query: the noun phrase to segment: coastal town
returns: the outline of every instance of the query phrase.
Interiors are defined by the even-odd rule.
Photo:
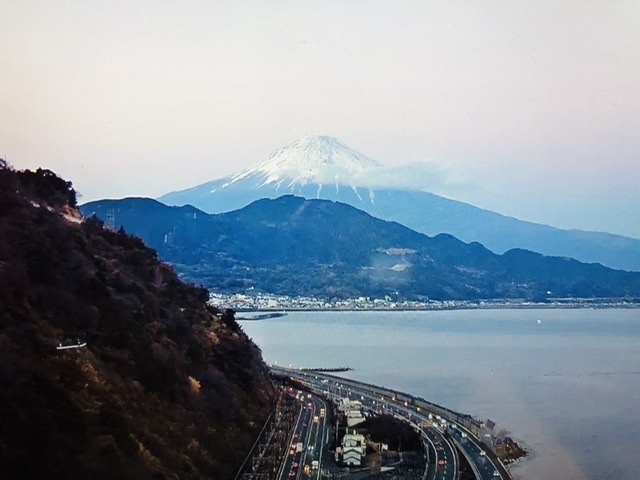
[[[640,308],[640,299],[634,298],[550,298],[540,301],[509,299],[477,300],[413,300],[393,299],[388,296],[382,298],[362,297],[343,299],[326,299],[318,297],[292,296],[250,292],[230,294],[222,293],[210,293],[210,303],[220,308],[230,308],[236,311],[281,311],[338,310],[440,310],[463,309],[528,308]]]

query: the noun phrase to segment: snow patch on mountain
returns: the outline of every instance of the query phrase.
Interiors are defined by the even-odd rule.
[[[299,187],[312,183],[322,185],[330,184],[341,185],[348,185],[355,190],[355,186],[361,186],[362,179],[373,170],[381,168],[381,164],[346,146],[334,137],[324,136],[307,136],[275,151],[264,161],[235,175],[230,178],[229,185],[245,179],[253,179],[256,188],[271,185],[278,187],[285,186],[289,188]]]

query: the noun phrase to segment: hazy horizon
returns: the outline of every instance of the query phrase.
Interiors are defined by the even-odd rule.
[[[308,134],[330,135],[398,173],[398,180],[442,195],[517,218],[558,227],[610,232],[640,238],[640,134],[640,5],[636,2],[537,2],[529,4],[506,2],[317,2],[152,2],[10,1],[0,1],[0,87],[0,155],[17,168],[49,168],[74,183],[83,201],[130,196],[156,197],[229,175],[264,160],[272,151]]]

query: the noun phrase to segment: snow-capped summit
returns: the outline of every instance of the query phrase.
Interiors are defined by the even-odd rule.
[[[356,188],[360,176],[364,173],[381,166],[379,163],[346,146],[334,137],[309,135],[297,140],[292,143],[273,152],[266,160],[231,177],[231,184],[251,177],[255,178],[255,186],[275,185],[279,187],[300,187],[312,183],[321,185],[325,184],[346,185]]]
[[[375,201],[375,193],[368,185],[367,180],[378,175],[379,171],[383,168],[381,164],[346,146],[334,137],[310,135],[299,139],[274,151],[263,161],[236,174],[210,181],[185,190],[164,194],[159,200],[170,205],[181,205],[190,204],[211,213],[218,213],[244,207],[249,203],[261,198],[276,198],[280,196],[290,194],[308,198],[324,198],[356,205],[370,204]]]

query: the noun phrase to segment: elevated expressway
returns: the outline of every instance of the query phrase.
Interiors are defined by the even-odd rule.
[[[391,414],[408,422],[421,433],[427,454],[427,467],[424,478],[428,480],[457,480],[459,467],[458,450],[465,457],[477,480],[512,480],[508,471],[491,450],[480,439],[481,423],[474,419],[469,415],[459,413],[412,395],[373,385],[320,372],[304,371],[272,365],[271,370],[276,375],[290,377],[303,383],[315,394],[333,399],[347,397],[361,401],[364,407],[375,412]]]

